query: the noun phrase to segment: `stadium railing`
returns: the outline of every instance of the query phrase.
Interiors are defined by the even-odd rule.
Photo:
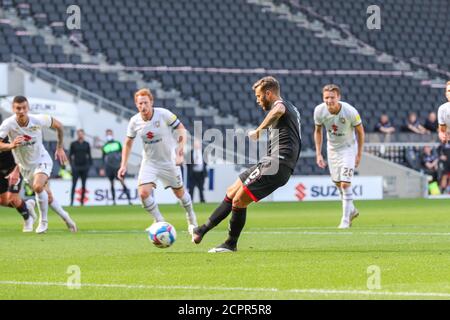
[[[93,103],[100,109],[104,109],[117,115],[117,121],[119,122],[123,120],[131,118],[134,114],[132,110],[114,102],[106,99],[98,95],[86,90],[79,86],[73,84],[68,81],[57,76],[45,70],[33,66],[30,62],[23,58],[13,54],[11,54],[11,63],[31,73],[32,75],[52,84],[54,87],[73,93],[77,99],[83,99]]]

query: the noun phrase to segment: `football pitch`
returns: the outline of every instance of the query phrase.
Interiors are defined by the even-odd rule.
[[[70,234],[54,212],[49,213],[49,232],[45,235],[21,233],[21,218],[13,209],[0,208],[0,299],[255,299],[450,299],[450,200],[420,200],[355,201],[361,215],[349,230],[337,230],[341,214],[341,204],[336,202],[278,203],[262,203],[249,206],[246,225],[236,253],[218,254],[207,253],[208,249],[221,243],[227,235],[227,225],[225,221],[205,236],[201,245],[193,245],[188,234],[183,210],[177,205],[161,205],[160,210],[177,229],[177,242],[169,249],[158,249],[150,243],[144,230],[150,223],[150,216],[139,207],[102,207],[68,208],[80,228],[77,234]],[[200,205],[195,206],[200,222],[204,222],[216,205],[212,204]]]

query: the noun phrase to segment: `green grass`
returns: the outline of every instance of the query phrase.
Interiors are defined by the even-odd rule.
[[[239,243],[239,252],[231,254],[208,254],[207,250],[223,241],[226,236],[227,223],[223,223],[209,233],[200,245],[193,245],[188,236],[183,212],[179,206],[160,206],[167,220],[174,224],[178,232],[177,242],[169,249],[161,249],[152,246],[143,230],[149,225],[150,217],[139,207],[105,207],[73,208],[69,210],[81,230],[76,234],[70,234],[57,216],[51,212],[49,232],[45,235],[21,233],[21,220],[15,210],[0,208],[0,299],[425,299],[450,299],[450,200],[392,200],[356,202],[361,214],[351,230],[337,230],[341,206],[339,202],[279,203],[260,203],[249,208],[246,227]],[[76,264],[81,270],[81,289],[73,290],[64,285],[68,280],[67,268]],[[367,290],[368,275],[367,270],[373,264],[381,269],[381,289]],[[199,221],[204,222],[216,205],[196,205]],[[440,293],[445,295],[413,296],[405,295],[412,292],[423,293]],[[352,293],[353,290],[370,292]],[[95,284],[113,286],[91,286]],[[310,291],[317,288],[324,291]]]

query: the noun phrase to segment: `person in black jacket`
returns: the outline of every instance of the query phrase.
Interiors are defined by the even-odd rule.
[[[187,164],[189,192],[192,199],[194,199],[194,190],[197,186],[200,196],[200,202],[203,203],[205,202],[204,193],[204,184],[207,173],[206,164],[203,158],[201,144],[197,139],[194,143],[194,146],[191,152],[191,161]]]
[[[120,142],[114,139],[113,132],[111,129],[106,129],[106,141],[102,148],[102,156],[104,168],[100,169],[100,176],[107,176],[110,182],[111,186],[111,192],[113,203],[113,205],[116,205],[116,194],[114,184],[114,180],[118,179],[122,186],[124,192],[128,200],[129,205],[132,205],[130,194],[129,190],[124,181],[117,178],[117,173],[120,167],[122,156],[122,146]]]
[[[71,206],[73,206],[74,200],[74,196],[77,183],[78,179],[81,178],[82,187],[80,204],[83,206],[84,204],[86,188],[86,182],[88,175],[89,168],[92,164],[92,160],[90,144],[85,140],[85,134],[83,129],[79,129],[77,132],[77,140],[71,143],[70,148],[69,157],[72,169],[72,179],[71,202]]]

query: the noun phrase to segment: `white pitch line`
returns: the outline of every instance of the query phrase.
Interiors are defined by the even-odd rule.
[[[450,232],[441,232],[443,233],[435,232],[366,232],[336,231],[333,232],[329,231],[296,231],[292,230],[280,231],[268,231],[262,230],[252,231],[253,229],[248,230],[250,231],[245,231],[242,233],[253,234],[287,234],[310,235],[336,235],[340,236],[359,235],[372,235],[377,236],[381,235],[392,236],[450,236]],[[90,233],[94,234],[99,233],[109,233],[113,234],[115,233],[119,234],[124,233],[124,234],[129,233],[137,234],[141,233],[145,233],[145,231],[133,230],[88,230],[79,232],[83,233]],[[183,230],[179,233],[186,233],[188,232]]]
[[[171,290],[194,290],[229,291],[254,292],[294,293],[305,294],[332,295],[356,295],[379,296],[391,296],[414,297],[437,297],[450,298],[450,293],[418,292],[401,292],[381,291],[359,290],[346,290],[324,289],[289,289],[267,288],[255,288],[233,287],[183,286],[139,285],[117,284],[106,284],[82,283],[79,287],[130,289],[144,289],[152,290],[156,289]],[[36,282],[14,281],[0,281],[0,285],[27,286],[45,286],[68,287],[68,284],[63,282]]]
[[[376,232],[364,231],[360,232],[356,231],[308,231],[296,231],[288,228],[285,230],[279,228],[273,230],[280,230],[278,231],[268,231],[271,229],[249,229],[249,231],[245,231],[242,233],[251,234],[266,234],[289,235],[321,235],[344,236],[362,235],[385,236],[437,236],[450,237],[450,232]],[[147,232],[141,230],[81,230],[77,233],[84,234],[143,234]],[[50,230],[49,233],[69,233],[65,230]],[[6,230],[0,230],[0,232],[11,232]],[[178,233],[186,233],[188,232],[183,230]],[[218,232],[226,232],[222,230]]]

